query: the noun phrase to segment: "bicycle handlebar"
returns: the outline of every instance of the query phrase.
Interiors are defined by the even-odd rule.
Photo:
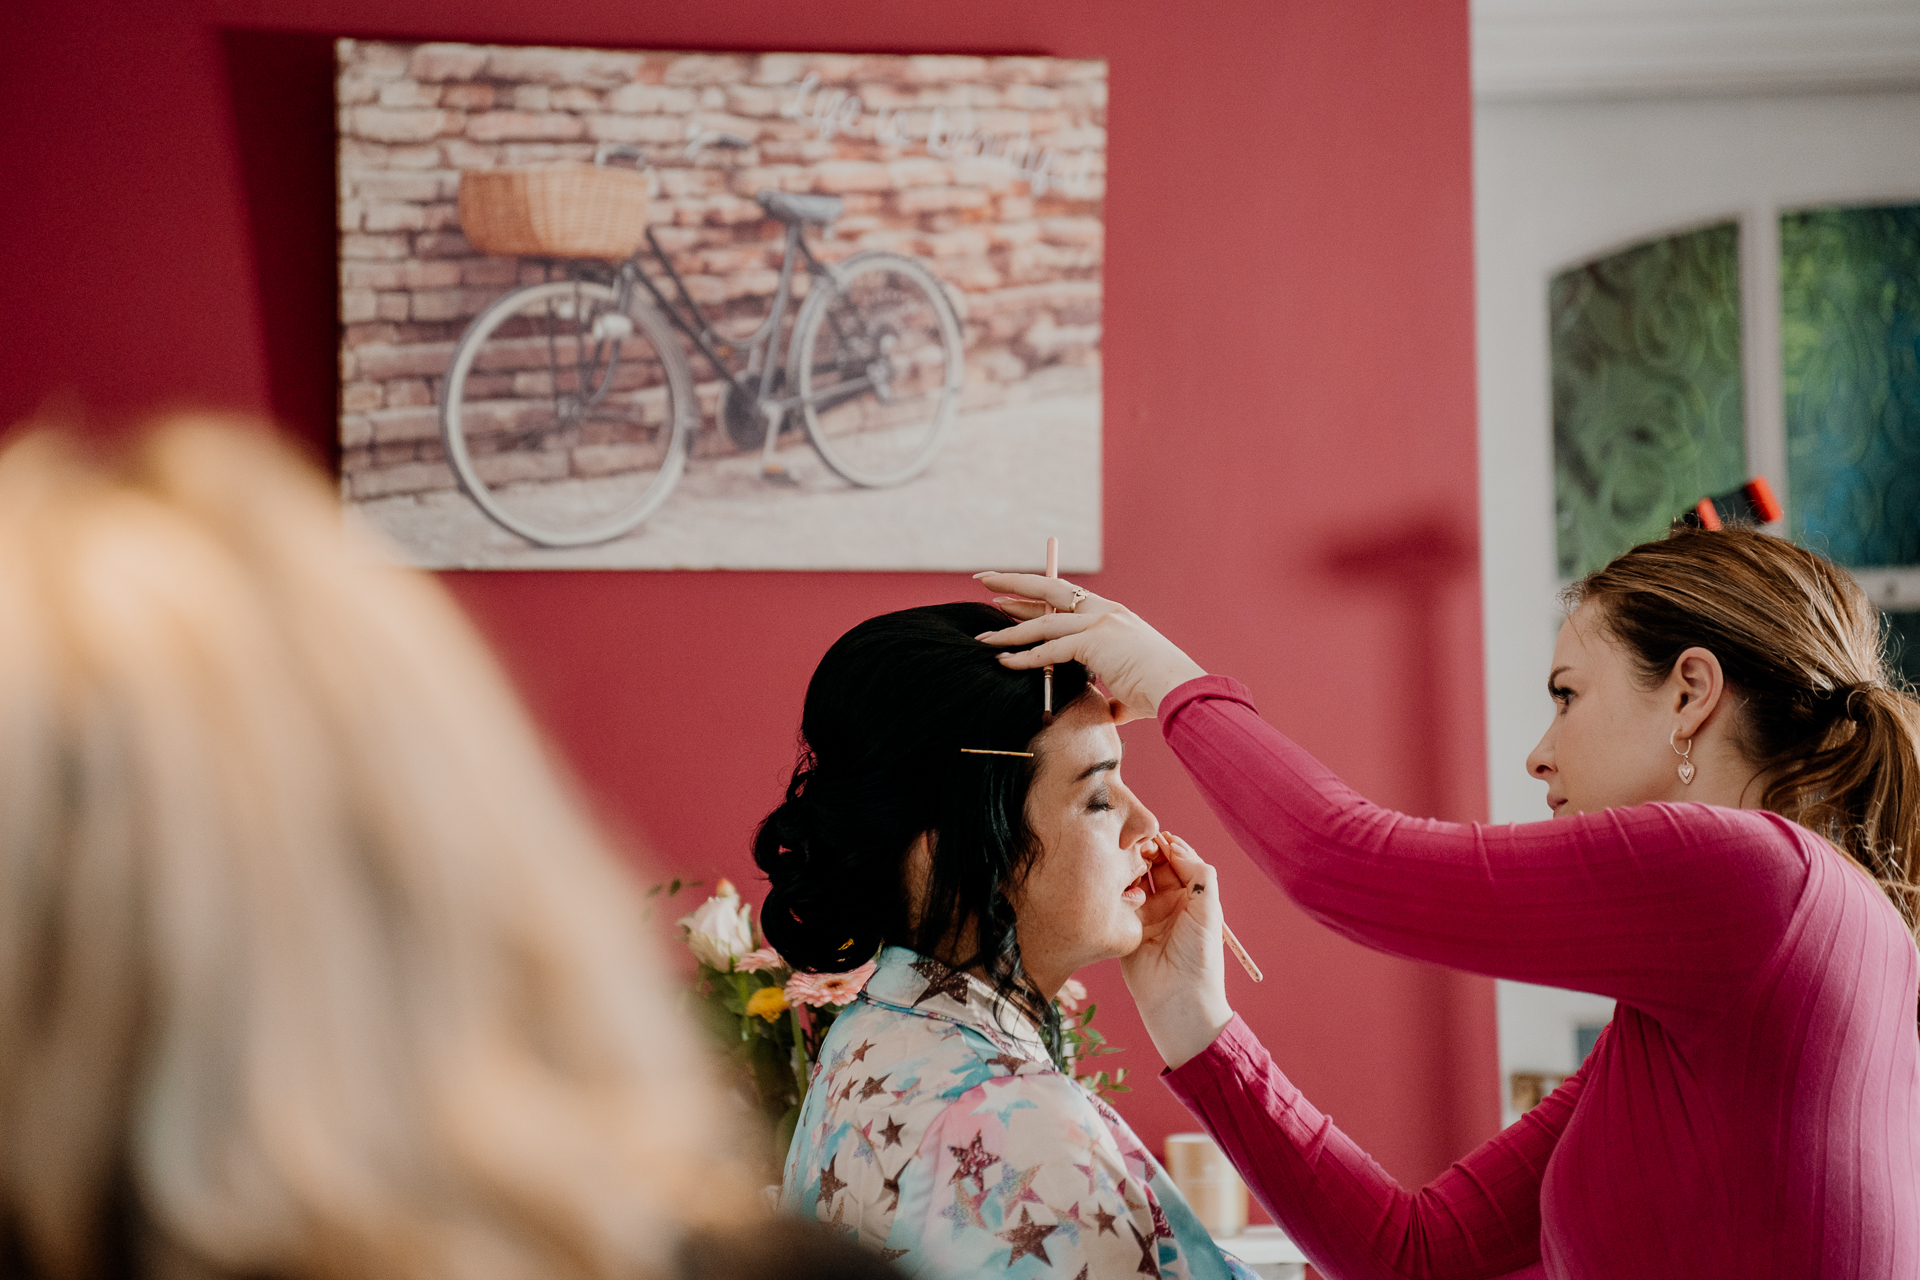
[[[685,155],[691,160],[701,148],[710,144],[725,149],[747,149],[753,144],[746,138],[736,134],[715,130],[702,130],[690,125],[688,132],[688,141],[685,148]]]
[[[647,158],[645,149],[640,145],[607,141],[597,145],[593,159],[594,166],[607,166],[616,161],[627,161],[649,180],[649,198],[658,197],[660,189],[660,178]],[[702,147],[710,145],[733,150],[749,148],[752,144],[748,139],[739,135],[715,130],[701,130],[690,124],[684,154],[687,159],[693,159]]]
[[[613,142],[601,142],[595,151],[593,162],[595,166],[607,166],[611,160],[631,160],[635,169],[647,178],[649,199],[657,198],[660,192],[660,181],[658,175],[646,158],[645,149],[637,145]]]
[[[643,169],[648,167],[644,149],[638,145],[614,142],[602,142],[596,149],[593,162],[597,166],[604,166],[611,160],[625,159],[635,162],[635,167]]]

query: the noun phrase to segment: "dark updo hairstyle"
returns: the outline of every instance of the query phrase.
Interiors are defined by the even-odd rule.
[[[904,946],[962,969],[984,968],[999,991],[1035,1017],[1050,1040],[1059,1035],[1050,992],[1033,992],[1021,966],[1013,910],[1007,898],[1040,850],[1024,813],[1036,761],[1015,756],[964,754],[962,748],[1026,752],[1043,726],[1041,670],[1009,671],[976,635],[1012,625],[1012,618],[986,603],[955,603],[909,609],[869,619],[842,636],[823,657],[808,687],[801,726],[801,755],[783,801],[760,825],[754,844],[755,861],[771,883],[761,918],[766,939],[794,969],[837,973],[862,965],[884,943]],[[923,832],[930,839],[931,867],[921,918],[912,920],[904,869],[909,849]],[[1053,706],[1057,714],[1088,692],[1088,675],[1077,662],[1055,666]],[[972,954],[956,954],[971,934]]]

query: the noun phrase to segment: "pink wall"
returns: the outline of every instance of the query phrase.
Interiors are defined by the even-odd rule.
[[[1112,90],[1105,320],[1107,565],[1091,585],[1165,625],[1205,664],[1248,681],[1268,715],[1377,800],[1446,817],[1481,817],[1485,801],[1476,539],[1467,6],[1464,0],[1240,0],[1192,9],[1134,0],[970,0],[940,4],[460,0],[180,0],[162,5],[16,3],[0,97],[8,177],[0,203],[0,296],[7,322],[0,423],[58,397],[103,419],[161,402],[266,408],[331,457],[333,317],[330,35],[642,47],[1036,53],[1109,58]],[[604,810],[671,871],[751,880],[748,833],[783,784],[804,684],[814,660],[847,625],[879,611],[972,594],[965,578],[925,575],[500,573],[449,577]],[[1239,1006],[1306,1090],[1402,1179],[1426,1179],[1497,1126],[1491,984],[1370,954],[1307,922],[1232,849],[1149,724],[1128,729],[1130,779],[1165,820],[1223,866],[1230,919],[1270,976],[1262,987],[1231,978]],[[1150,1141],[1192,1123],[1151,1076],[1155,1064],[1112,965],[1088,975],[1142,1085],[1122,1106]]]

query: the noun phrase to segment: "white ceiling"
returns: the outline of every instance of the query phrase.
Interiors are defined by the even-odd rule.
[[[1920,0],[1472,0],[1475,96],[1493,101],[1920,86]]]

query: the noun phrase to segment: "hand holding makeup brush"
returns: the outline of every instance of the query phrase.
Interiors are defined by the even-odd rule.
[[[1126,711],[1126,718],[1152,718],[1165,695],[1184,682],[1207,672],[1141,618],[1123,606],[1078,588],[1068,580],[1035,574],[989,572],[976,575],[985,587],[1003,594],[994,603],[1023,621],[1012,627],[979,637],[991,645],[1012,646],[1044,641],[1032,649],[1004,655],[1001,660],[1009,669],[1022,670],[1068,661],[1080,662],[1096,675]],[[1059,612],[1046,614],[1048,605]]]
[[[1164,832],[1145,840],[1153,891],[1140,909],[1144,940],[1134,952],[1122,959],[1122,972],[1156,1048],[1169,1067],[1177,1067],[1205,1049],[1233,1017],[1225,988],[1224,926],[1216,873],[1183,840]]]

